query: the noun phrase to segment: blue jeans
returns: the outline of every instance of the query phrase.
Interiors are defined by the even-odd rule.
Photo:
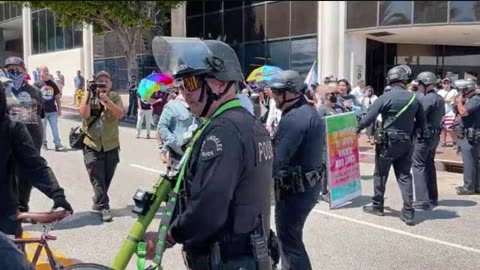
[[[47,120],[50,125],[53,138],[53,141],[56,147],[60,145],[60,140],[58,130],[58,116],[57,112],[53,112],[51,113],[45,113],[45,117],[42,121],[43,127],[43,144],[47,144],[46,136],[46,132]]]
[[[291,195],[287,198],[276,202],[275,213],[275,219],[278,238],[280,242],[282,270],[311,270],[312,268],[308,255],[303,242],[303,228],[309,214],[317,202],[321,188],[321,184],[319,181],[316,185],[308,189],[304,192]]]

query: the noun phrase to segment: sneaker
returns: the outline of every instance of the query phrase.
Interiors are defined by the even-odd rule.
[[[110,211],[111,210],[105,209],[101,211],[102,221],[105,222],[109,222],[113,221],[112,215],[111,215]]]
[[[470,191],[466,189],[463,187],[457,187],[456,190],[457,195],[471,195],[475,194],[475,191]]]
[[[46,150],[44,151],[48,150],[48,148],[47,144],[43,144],[42,146],[43,150]]]
[[[371,205],[367,206],[364,206],[363,209],[364,212],[367,213],[379,216],[384,216],[384,211],[383,207],[379,206]]]
[[[55,151],[59,152],[60,151],[65,151],[66,149],[63,145],[59,144],[60,145],[55,146]]]
[[[403,213],[400,216],[400,218],[406,225],[411,226],[415,225],[415,223],[412,217],[409,217]]]

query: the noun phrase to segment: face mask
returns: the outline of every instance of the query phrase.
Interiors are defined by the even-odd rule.
[[[10,71],[8,72],[8,76],[12,81],[12,87],[14,90],[18,90],[23,86],[24,82],[24,80],[23,73],[19,71]]]
[[[331,101],[329,102],[336,103],[337,101],[337,96],[336,95],[332,95],[333,96],[330,96],[329,100]]]

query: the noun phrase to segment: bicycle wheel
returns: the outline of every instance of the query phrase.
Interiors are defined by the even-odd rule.
[[[76,264],[68,266],[63,268],[65,270],[113,270],[112,268],[97,264],[89,263],[78,263],[80,264]]]

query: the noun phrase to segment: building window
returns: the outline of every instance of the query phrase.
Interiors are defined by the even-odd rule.
[[[263,42],[258,42],[260,43],[256,43],[245,45],[245,63],[244,70],[247,77],[254,69],[264,65],[266,64],[265,51],[265,43]]]
[[[450,1],[450,22],[467,22],[480,21],[480,1]]]
[[[259,6],[249,7],[245,8],[244,19],[245,17],[245,41],[249,41],[264,40],[266,35],[265,22],[265,8],[264,4]]]
[[[377,1],[347,1],[347,29],[364,28],[373,27],[377,26]]]
[[[204,38],[207,39],[211,39],[220,40],[222,33],[222,13],[213,13],[215,14],[210,14],[205,16],[205,31]]]
[[[231,1],[223,1],[224,9],[225,10],[231,9],[234,8],[242,7],[243,5],[243,1],[229,0]]]
[[[278,41],[268,42],[267,45],[267,64],[269,65],[276,66],[285,70],[289,69],[290,63],[290,44],[291,44],[290,40],[285,40],[283,41]]]
[[[438,23],[447,22],[447,13],[448,1],[414,1],[414,23]]]
[[[203,1],[188,1],[186,7],[186,13],[190,16],[200,15],[203,14]]]
[[[204,12],[207,13],[217,12],[221,10],[222,10],[222,2],[224,1],[219,1],[209,0],[211,1],[206,0],[208,1],[203,1],[204,3]]]
[[[0,4],[0,22],[3,21],[4,21],[4,8],[5,4]]]
[[[290,55],[291,60],[290,69],[298,71],[302,76],[306,76],[317,58],[317,39],[314,37],[310,38],[307,38],[292,40],[291,48],[291,57]]]
[[[400,25],[409,24],[411,23],[412,1],[380,1],[379,22],[380,26]]]
[[[237,10],[225,11],[224,14],[224,31],[225,41],[230,44],[235,44],[243,42],[243,18],[242,9],[235,9]]]
[[[291,35],[294,36],[298,35],[315,34],[317,33],[317,27],[318,19],[317,21],[318,7],[318,3],[315,1],[291,1]]]
[[[204,37],[203,28],[203,16],[199,16],[201,17],[196,17],[187,19],[187,36],[190,37],[195,37],[202,38]]]
[[[61,27],[54,12],[45,9],[33,11],[32,14],[32,53],[34,54],[58,51],[68,49],[82,47],[83,43],[83,30],[81,25],[72,24],[66,27]]]
[[[267,6],[267,21],[266,19],[267,25],[267,38],[270,39],[288,37],[290,33],[289,29],[290,23],[290,1],[280,1],[282,2],[269,3]]]

